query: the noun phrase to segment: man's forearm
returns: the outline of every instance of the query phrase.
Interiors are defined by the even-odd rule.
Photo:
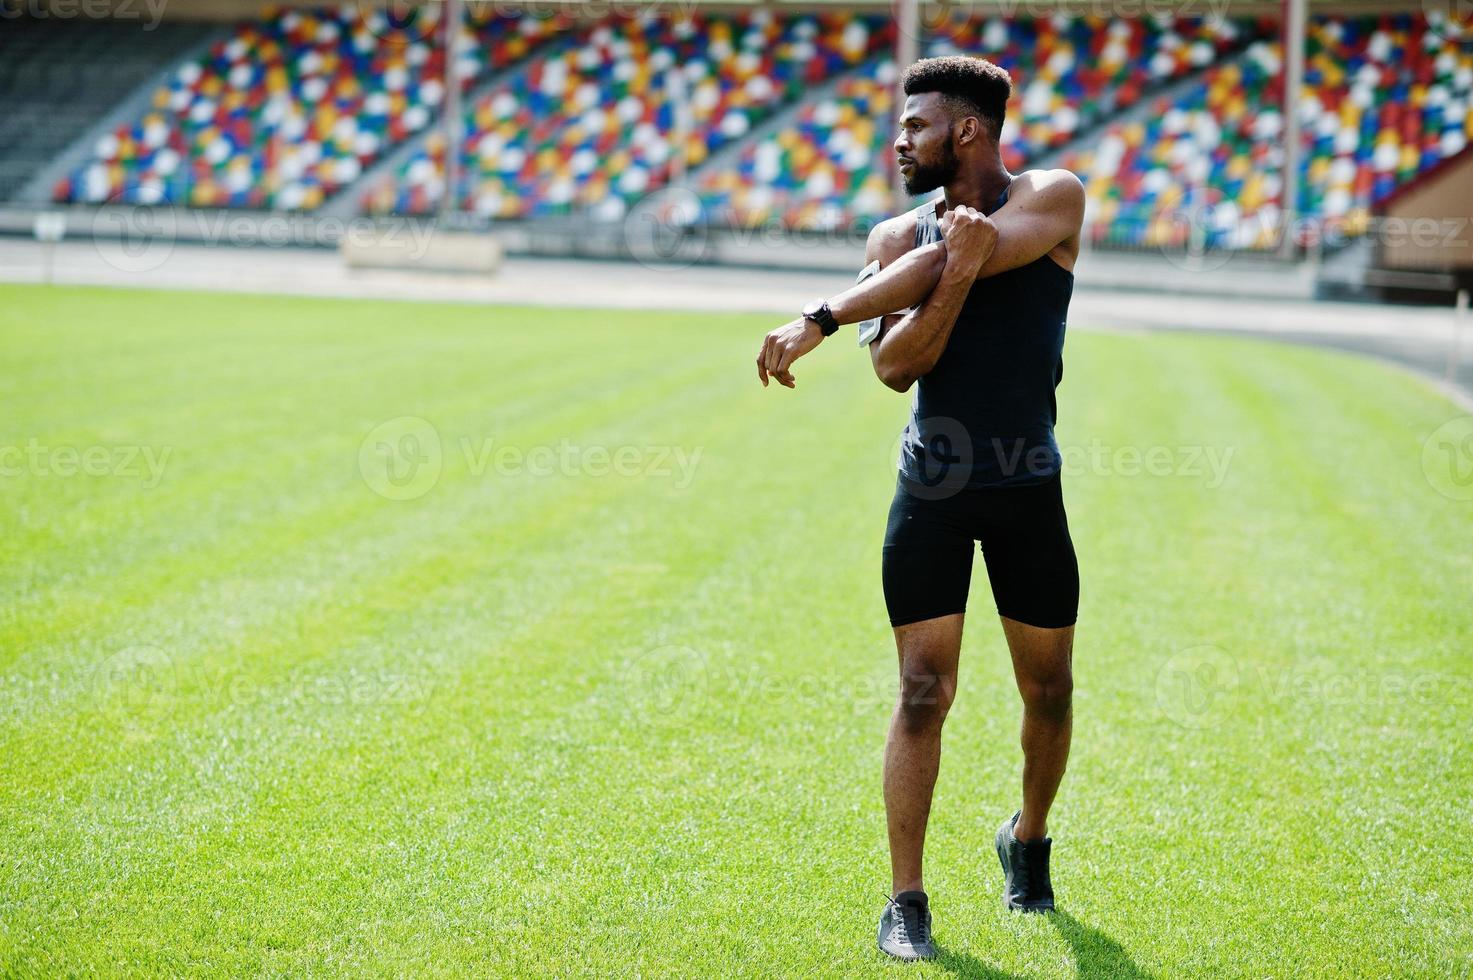
[[[904,392],[920,377],[929,372],[944,351],[957,318],[973,284],[974,276],[960,263],[943,263],[943,269],[934,287],[918,308],[909,313],[877,341],[880,346],[875,358],[876,373],[887,386]]]
[[[830,310],[840,324],[849,324],[906,310],[921,303],[937,286],[946,265],[946,251],[943,243],[937,242],[908,252],[874,276],[848,289],[828,301]]]

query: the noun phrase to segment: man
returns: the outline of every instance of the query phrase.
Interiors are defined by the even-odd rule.
[[[1066,766],[1071,734],[1072,645],[1080,582],[1060,491],[1061,459],[1053,435],[1065,326],[1084,210],[1083,186],[1068,171],[1007,172],[998,145],[1012,83],[1006,71],[980,58],[946,57],[918,60],[901,78],[906,98],[894,147],[908,194],[943,189],[942,198],[878,225],[869,236],[866,261],[882,270],[766,336],[757,360],[759,379],[793,387],[792,363],[843,324],[881,318],[867,340],[875,373],[887,386],[902,392],[916,386],[911,420],[905,431],[883,553],[883,585],[899,657],[900,685],[885,751],[884,786],[892,869],[892,897],[881,916],[880,949],[903,960],[934,957],[929,906],[922,879],[922,850],[939,760],[941,727],[954,697],[974,541],[979,540],[1022,700],[1022,804],[995,836],[1007,907],[1033,912],[1053,909],[1047,817]]]

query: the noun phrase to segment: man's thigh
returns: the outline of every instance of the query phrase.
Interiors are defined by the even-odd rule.
[[[933,500],[913,496],[899,483],[889,514],[883,550],[882,571],[884,594],[891,624],[897,631],[898,645],[902,628],[962,614],[966,610],[975,545],[974,531],[967,525],[958,501],[945,499]],[[915,636],[931,636],[934,630],[915,631]]]
[[[1059,477],[1039,485],[993,490],[979,520],[981,545],[998,614],[1006,620],[1052,632],[1055,639],[1064,628],[1073,628],[1077,618],[1080,590],[1079,571],[1064,509]],[[1038,643],[1057,642],[1040,633]]]
[[[958,613],[928,619],[894,628],[899,665],[902,698],[914,704],[942,703],[949,705],[955,695],[964,621],[964,614]]]
[[[1049,684],[1070,674],[1072,667],[1072,649],[1075,627],[1047,628],[1034,626],[1004,617],[1000,617],[1012,660],[1015,676],[1021,688],[1027,684]]]

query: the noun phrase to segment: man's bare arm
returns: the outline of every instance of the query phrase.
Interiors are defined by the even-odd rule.
[[[1078,232],[1083,216],[1084,194],[1077,177],[1067,171],[1055,170],[1034,179],[991,217],[998,230],[995,248],[977,270],[976,278],[984,278],[1024,266],[1043,256]],[[920,304],[937,285],[947,265],[945,242],[931,244],[911,251],[876,276],[841,293],[829,301],[830,310],[840,323],[854,323]]]
[[[990,217],[997,230],[996,242],[981,260],[972,279],[984,278],[1026,265],[1077,238],[1084,211],[1084,192],[1078,178],[1066,171],[1031,172],[1016,179],[1009,203]],[[829,308],[839,323],[853,323],[881,316],[888,329],[896,329],[909,315],[895,312],[923,305],[949,267],[945,241],[907,251],[914,226],[894,219],[877,226],[869,244],[873,248],[877,233],[895,258],[882,272],[829,300]],[[799,318],[769,333],[756,359],[757,373],[764,387],[773,377],[786,387],[794,387],[791,365],[818,345],[823,338],[816,324]],[[884,363],[886,384],[908,386],[904,378],[918,370],[923,375],[939,356],[939,349],[927,362],[927,350],[910,348],[908,344],[890,349],[906,356]],[[890,353],[883,347],[873,356]],[[866,261],[879,257],[871,251]]]
[[[789,388],[795,387],[796,383],[790,369],[793,362],[815,348],[823,339],[816,324],[801,318],[792,321],[768,333],[756,359],[759,379],[765,388],[770,378]],[[905,214],[882,221],[871,230],[866,243],[865,265],[878,260],[884,268],[903,258],[912,247],[915,226],[913,216]],[[902,319],[901,313],[882,318],[882,332]]]
[[[997,230],[988,218],[968,207],[958,207],[943,218],[943,231],[948,248],[943,271],[935,287],[918,307],[899,317],[888,317],[880,335],[870,346],[873,367],[880,380],[896,391],[907,391],[918,378],[929,372],[944,351],[957,318],[982,265],[990,256],[997,242]]]

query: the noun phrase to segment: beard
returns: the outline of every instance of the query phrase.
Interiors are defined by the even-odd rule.
[[[956,153],[953,134],[948,134],[946,142],[938,152],[936,159],[924,164],[918,159],[913,159],[913,171],[909,178],[902,178],[903,189],[909,195],[914,196],[926,193],[950,183],[956,176],[959,169],[959,159]]]

